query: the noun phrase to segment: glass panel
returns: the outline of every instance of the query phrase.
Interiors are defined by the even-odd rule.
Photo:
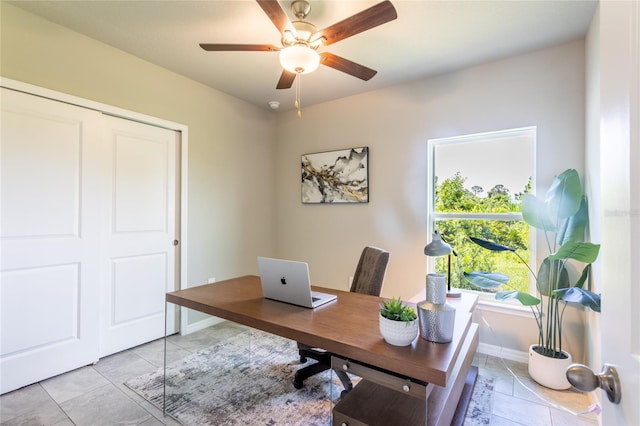
[[[456,219],[447,219],[435,221],[435,229],[441,233],[443,240],[450,244],[458,255],[451,258],[451,282],[453,287],[478,291],[494,292],[500,290],[516,289],[527,292],[531,291],[531,275],[526,265],[512,252],[495,252],[484,249],[471,241],[469,237],[477,237],[516,249],[519,256],[528,261],[529,257],[529,226],[524,222],[518,221]],[[499,288],[491,290],[483,290],[469,283],[463,276],[463,271],[498,272],[505,274],[510,277],[509,283]],[[448,275],[447,257],[436,257],[436,272]]]
[[[240,403],[247,404],[264,399],[263,392],[256,384],[260,378],[264,383],[264,369],[271,366],[256,365],[256,358],[261,359],[256,335],[252,329],[229,321],[222,322],[186,335],[177,334],[166,337],[164,351],[164,368],[155,373],[139,377],[137,385],[129,380],[127,384],[146,399],[161,407],[166,407],[165,414],[173,417],[183,424],[227,424],[232,419],[243,425],[241,418],[247,414],[246,410],[239,408]],[[237,398],[238,404],[231,403]],[[174,306],[167,302],[168,307]]]

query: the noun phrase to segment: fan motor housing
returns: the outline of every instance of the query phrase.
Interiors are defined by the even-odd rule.
[[[304,19],[308,15],[310,11],[311,7],[307,1],[303,0],[297,0],[292,2],[291,6],[291,10],[296,17],[300,20]]]

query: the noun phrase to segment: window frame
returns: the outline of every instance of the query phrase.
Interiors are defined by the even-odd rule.
[[[522,213],[454,213],[448,212],[444,213],[435,211],[435,183],[436,179],[435,172],[436,161],[435,156],[435,150],[438,145],[475,142],[479,143],[500,138],[509,138],[527,136],[531,141],[532,172],[531,177],[531,193],[535,195],[537,162],[536,158],[537,126],[529,126],[520,128],[501,130],[449,137],[428,139],[427,145],[427,233],[429,242],[435,229],[435,222],[440,219],[494,220],[514,220],[523,221]],[[529,226],[529,264],[537,268],[536,257],[536,229]],[[483,303],[496,304],[493,295],[485,292],[463,289],[459,291],[474,293],[478,295]],[[512,300],[499,302],[509,308],[523,308],[520,304]],[[529,275],[529,293],[536,296],[536,287],[534,278]],[[427,271],[435,271],[435,258],[427,256]]]

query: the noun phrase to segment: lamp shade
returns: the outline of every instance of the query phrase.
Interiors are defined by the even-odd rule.
[[[303,45],[295,45],[286,47],[280,51],[279,57],[281,65],[287,71],[298,74],[305,74],[313,72],[318,68],[320,61],[320,56],[315,50]]]
[[[438,231],[434,231],[431,242],[425,246],[424,250],[424,254],[428,256],[442,256],[451,254],[453,251],[451,246],[443,241]]]

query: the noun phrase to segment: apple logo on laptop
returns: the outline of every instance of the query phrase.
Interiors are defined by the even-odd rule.
[[[283,276],[280,280],[281,284],[285,285],[287,284],[286,282],[286,278],[284,277]]]

